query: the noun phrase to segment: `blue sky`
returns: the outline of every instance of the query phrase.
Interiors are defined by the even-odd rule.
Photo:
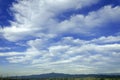
[[[62,73],[77,74],[82,74],[105,73],[120,73],[120,17],[119,19],[120,11],[120,0],[0,0],[0,75],[6,76],[7,75],[25,75],[38,74],[54,72]]]

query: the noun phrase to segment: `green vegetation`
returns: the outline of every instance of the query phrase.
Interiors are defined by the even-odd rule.
[[[19,79],[15,78],[17,79],[13,78],[0,78],[0,80],[120,80],[120,76],[118,79],[117,77],[113,78],[96,78],[92,77],[94,78],[90,77],[86,77],[88,78],[43,78],[31,79]]]

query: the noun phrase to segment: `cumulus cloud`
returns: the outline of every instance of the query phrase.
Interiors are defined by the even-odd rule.
[[[54,33],[53,29],[56,29],[60,27],[58,25],[60,24],[57,20],[56,16],[60,14],[61,13],[65,12],[66,10],[73,9],[77,9],[82,8],[88,6],[89,6],[98,2],[98,0],[94,1],[90,0],[79,0],[75,1],[69,0],[64,1],[62,0],[54,0],[56,1],[50,0],[33,0],[35,1],[31,0],[23,0],[25,1],[20,0],[17,4],[13,4],[13,7],[10,9],[15,12],[14,14],[15,20],[15,22],[12,21],[11,24],[13,26],[5,28],[2,32],[5,38],[9,40],[10,41],[14,41],[24,39],[29,36],[34,36],[39,34],[39,37],[43,36],[44,38],[44,36],[40,34],[46,34],[46,33],[54,36],[54,34],[50,32],[53,31]]]
[[[90,42],[99,43],[104,43],[102,44],[107,43],[118,43],[120,40],[120,36],[107,36],[109,37],[102,36],[104,37],[99,37],[101,38],[91,40]]]
[[[31,37],[40,37],[45,38],[43,37],[51,38],[55,37],[57,35],[62,35],[66,33],[81,34],[86,34],[90,33],[91,34],[94,30],[95,29],[102,27],[108,23],[113,22],[113,23],[117,21],[118,21],[119,23],[120,19],[118,18],[120,14],[120,7],[118,6],[114,7],[110,6],[106,6],[96,11],[90,12],[89,13],[89,14],[85,16],[81,14],[73,15],[72,14],[71,18],[60,22],[58,21],[56,16],[59,15],[59,9],[57,9],[53,10],[55,9],[50,7],[51,3],[54,8],[55,6],[60,7],[60,5],[55,5],[59,2],[59,0],[53,3],[48,1],[42,1],[40,0],[40,2],[31,2],[31,0],[29,1],[20,1],[19,4],[15,4],[13,7],[13,10],[16,11],[15,16],[16,22],[11,22],[12,26],[11,27],[7,27],[2,30],[3,36],[10,41],[15,41],[24,39],[28,39]],[[60,9],[60,12],[63,12],[68,9],[71,9],[71,7],[67,6]],[[69,1],[60,1],[61,3],[66,4],[66,3],[68,4],[72,3]],[[80,4],[83,2],[79,3],[81,2],[74,4],[76,5]],[[76,8],[75,6],[72,8]],[[44,5],[41,7],[39,6]],[[26,3],[30,2],[29,3],[29,4]],[[45,35],[48,34],[48,36]],[[24,9],[26,10],[23,10]]]
[[[117,6],[113,7],[109,5],[110,6],[105,6],[95,11],[90,12],[89,11],[87,15],[77,14],[72,15],[69,18],[62,21],[59,21],[58,17],[61,13],[62,14],[68,10],[81,10],[81,9],[92,5],[97,3],[100,0],[75,0],[77,1],[71,0],[19,0],[18,3],[14,3],[11,9],[14,13],[14,15],[15,21],[11,21],[11,26],[8,26],[3,29],[0,29],[0,36],[1,36],[9,41],[11,41],[16,42],[16,44],[22,46],[27,46],[27,49],[23,52],[19,52],[15,51],[2,53],[3,52],[0,52],[0,56],[5,58],[9,63],[21,63],[30,64],[29,67],[45,69],[48,71],[49,69],[54,68],[54,70],[59,72],[61,70],[68,73],[71,71],[73,73],[77,73],[86,72],[84,73],[92,72],[90,73],[99,72],[103,72],[107,71],[108,68],[110,72],[119,71],[120,63],[120,58],[119,60],[120,54],[120,37],[119,35],[115,36],[102,36],[98,38],[94,38],[90,40],[80,39],[81,38],[76,38],[72,35],[67,37],[62,35],[67,34],[75,34],[79,35],[83,34],[82,36],[93,34],[91,33],[98,28],[103,27],[112,21],[113,23],[117,21],[120,22],[119,16],[120,14],[120,6]],[[24,45],[17,42],[18,41],[25,41]],[[61,37],[58,39],[59,35]]]
[[[111,44],[104,44],[102,45],[91,41],[91,43],[88,41],[82,41],[82,45],[81,42],[81,40],[77,39],[71,38],[71,42],[68,43],[70,44],[65,43],[65,37],[64,40],[62,40],[58,43],[52,46],[48,47],[48,51],[47,49],[46,54],[43,54],[43,57],[41,57],[32,61],[33,67],[43,68],[43,66],[49,66],[48,68],[46,67],[48,70],[51,66],[52,67],[56,69],[56,71],[63,68],[63,66],[61,67],[59,67],[57,66],[64,65],[64,67],[65,70],[67,66],[67,69],[72,70],[70,69],[74,70],[74,74],[75,73],[77,73],[75,69],[77,69],[79,71],[82,66],[86,66],[83,70],[87,72],[102,72],[100,71],[106,72],[101,68],[108,69],[106,68],[112,69],[111,72],[114,72],[114,69],[117,69],[119,71],[118,67],[116,66],[120,66],[119,63],[120,52],[119,47],[120,49],[120,44],[115,43]],[[76,41],[78,42],[76,46],[75,47],[76,42],[74,45],[75,40]],[[68,67],[69,64],[72,67]],[[67,38],[66,38],[67,40],[69,39]],[[93,67],[96,66],[96,68]],[[69,72],[70,71],[66,72],[69,73]],[[79,74],[81,72],[80,70]],[[38,64],[41,63],[43,64]],[[114,61],[113,59],[114,57]],[[67,71],[66,69],[65,71]],[[106,39],[107,41],[107,38]],[[99,42],[99,39],[98,40]],[[89,43],[86,43],[87,42]],[[65,44],[62,44],[63,43]],[[74,69],[73,68],[74,66]]]
[[[77,73],[76,70],[80,71],[80,67],[83,71],[92,72],[98,72],[102,70],[104,73],[104,69],[103,71],[102,68],[106,69],[109,68],[118,69],[119,71],[119,68],[118,68],[120,65],[117,64],[119,64],[120,50],[120,44],[116,43],[117,41],[118,36],[114,36],[114,39],[112,36],[102,38],[104,37],[102,37],[97,39],[92,39],[91,41],[87,40],[74,39],[73,37],[66,37],[62,38],[59,42],[55,43],[50,43],[49,42],[50,46],[46,46],[47,44],[45,40],[42,41],[41,39],[32,40],[27,43],[30,47],[24,52],[21,53],[24,53],[20,55],[20,53],[16,52],[15,51],[16,55],[12,53],[5,53],[9,56],[5,59],[11,63],[27,63],[32,64],[28,67],[49,69],[52,67],[58,71],[63,68],[63,67],[60,67],[60,65],[64,65],[64,70],[65,69],[69,69],[67,72],[67,70],[64,71],[68,73],[70,72],[68,71],[71,70],[72,69],[74,73]],[[102,39],[101,44],[97,43]],[[107,40],[108,41],[110,41],[108,42],[112,44],[108,44]],[[2,55],[0,56],[6,56],[4,55],[0,54]],[[70,67],[66,67],[69,65],[70,65]],[[43,68],[45,67],[43,66],[49,66],[47,67]],[[113,39],[115,40],[111,40],[112,37]],[[111,70],[111,72],[115,72],[113,71]],[[96,66],[96,68],[93,67]],[[69,40],[69,45],[68,43]],[[45,50],[44,48],[45,46]],[[74,70],[73,68],[74,66]],[[83,67],[84,66],[86,67]]]
[[[119,10],[120,12],[120,8],[119,6],[115,7],[109,6],[104,6],[104,7],[96,11],[90,12],[88,12],[90,13],[86,16],[80,14],[72,16],[70,16],[72,17],[68,20],[63,21],[59,24],[58,31],[63,32],[79,33],[86,34],[91,33],[91,31],[95,31],[93,30],[101,27],[103,27],[108,23],[113,22],[120,21],[120,19],[117,17],[120,15]]]

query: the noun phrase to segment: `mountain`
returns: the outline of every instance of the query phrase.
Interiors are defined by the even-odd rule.
[[[116,73],[106,74],[71,74],[57,73],[49,73],[45,74],[36,75],[24,76],[20,76],[16,78],[20,78],[28,79],[35,78],[63,78],[74,77],[78,77],[82,78],[87,77],[103,77],[101,78],[108,77],[120,77],[120,73]]]
[[[46,74],[35,75],[25,76],[20,76],[23,78],[53,78],[64,77],[68,77],[73,76],[69,74],[57,73],[48,73]]]

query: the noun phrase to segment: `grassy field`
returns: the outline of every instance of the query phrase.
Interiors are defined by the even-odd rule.
[[[15,78],[17,79],[9,78],[0,78],[0,80],[120,80],[120,76],[119,78],[115,77],[117,78],[96,78],[92,77],[94,78],[90,77],[86,77],[88,78],[46,78],[34,79],[19,79]]]

